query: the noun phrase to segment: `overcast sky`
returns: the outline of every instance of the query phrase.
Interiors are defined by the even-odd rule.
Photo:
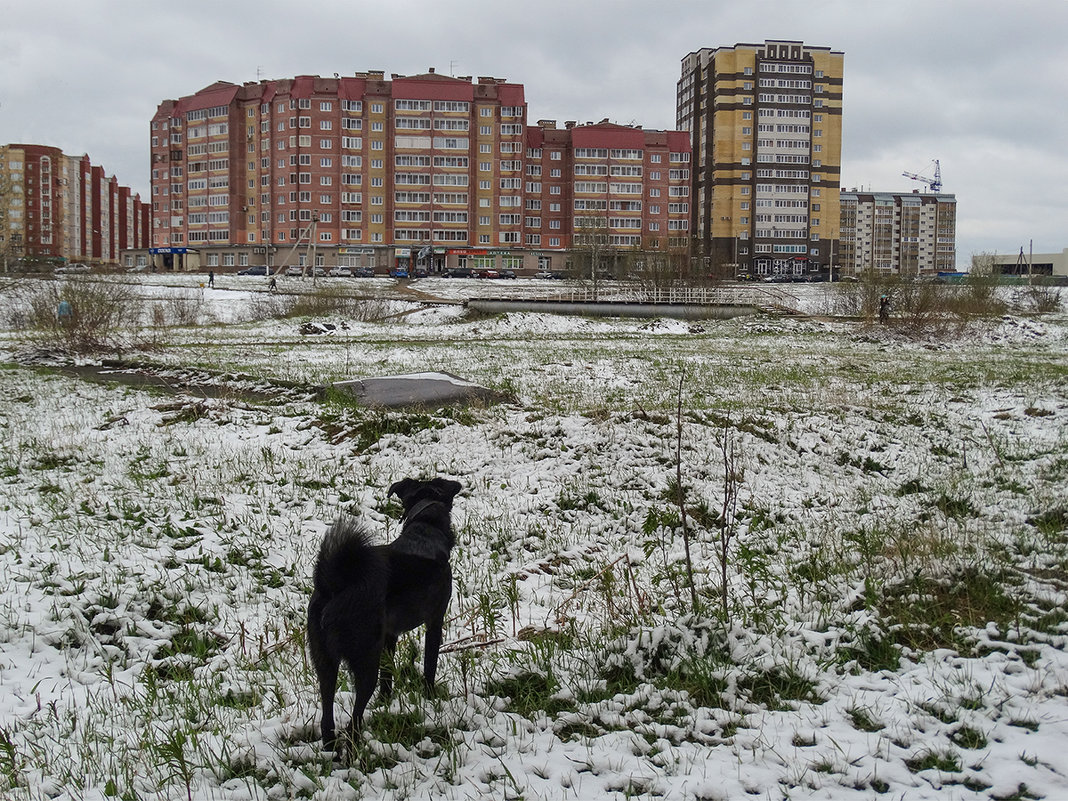
[[[433,67],[445,74],[500,77],[525,85],[529,122],[544,119],[615,122],[670,129],[675,128],[675,89],[683,56],[699,48],[788,39],[845,51],[842,187],[903,192],[924,186],[901,175],[903,171],[932,175],[935,158],[941,162],[944,191],[957,195],[958,265],[977,252],[1017,253],[1033,239],[1035,253],[1068,248],[1068,3],[1063,0],[895,0],[886,3],[869,0],[692,0],[543,0],[534,4],[509,0],[401,0],[366,2],[359,0],[190,0],[169,4],[129,0],[26,0],[7,5],[0,28],[0,143],[44,143],[90,159],[147,198],[149,186],[149,121],[161,100],[186,96],[220,79],[234,83],[311,74],[330,76],[374,69],[411,76]]]

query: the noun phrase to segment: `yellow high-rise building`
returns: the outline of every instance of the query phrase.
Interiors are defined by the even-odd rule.
[[[694,254],[706,258],[708,268],[714,275],[807,275],[825,273],[837,260],[840,217],[839,203],[844,53],[795,41],[769,40],[764,43],[702,49],[684,56],[677,91],[677,128],[690,133],[693,153],[692,222]]]

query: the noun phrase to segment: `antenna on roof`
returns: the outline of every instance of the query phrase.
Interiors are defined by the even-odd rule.
[[[263,71],[262,66],[257,66],[256,74],[257,76],[257,80],[260,81],[262,80]]]
[[[455,78],[455,69],[458,63],[458,62],[454,60],[450,60],[449,64],[450,72],[450,76]]]

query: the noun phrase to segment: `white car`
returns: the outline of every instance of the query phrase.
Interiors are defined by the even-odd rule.
[[[286,269],[285,274],[288,276],[301,276],[305,273],[302,267],[296,266],[291,266]]]
[[[352,270],[346,266],[335,266],[329,271],[329,275],[333,277],[352,277]]]
[[[91,270],[85,263],[72,263],[58,266],[54,270],[55,274],[76,273],[87,273]]]

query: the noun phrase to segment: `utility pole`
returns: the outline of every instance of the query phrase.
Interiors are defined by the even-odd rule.
[[[319,219],[318,212],[313,212],[310,224],[300,232],[297,240],[286,256],[282,261],[280,266],[284,267],[288,265],[290,259],[301,244],[305,244],[306,249],[305,254],[305,262],[307,262],[309,250],[314,258],[314,238]],[[305,268],[302,268],[302,276],[303,276]],[[312,272],[314,274],[314,268]]]

